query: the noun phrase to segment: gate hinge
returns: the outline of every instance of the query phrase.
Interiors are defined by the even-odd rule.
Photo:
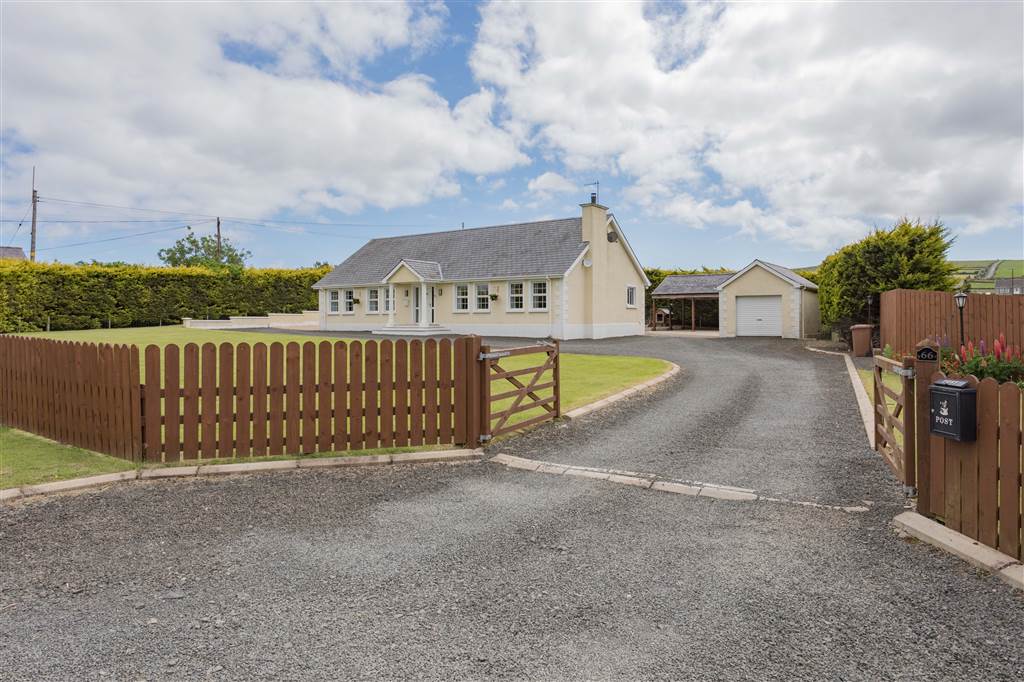
[[[482,442],[486,442],[492,439],[492,436],[488,434],[483,434],[479,436],[479,441]]]
[[[898,367],[891,370],[896,374],[902,377],[909,378],[915,378],[915,371],[913,367],[907,368]]]

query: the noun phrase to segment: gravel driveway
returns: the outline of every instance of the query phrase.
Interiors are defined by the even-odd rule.
[[[847,513],[784,504],[736,502],[672,495],[601,482],[506,469],[495,464],[429,465],[285,473],[140,483],[6,507],[0,513],[0,677],[17,680],[66,679],[576,678],[751,679],[1018,679],[1024,660],[1024,599],[1001,583],[938,551],[896,538],[888,522],[903,507],[900,490],[881,462],[867,450],[842,361],[777,341],[646,339],[566,344],[574,351],[660,355],[685,365],[685,374],[657,393],[564,426],[554,424],[494,449],[555,461],[618,466],[835,502],[873,501],[867,513]]]

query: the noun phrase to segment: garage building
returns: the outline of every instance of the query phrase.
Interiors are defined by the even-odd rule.
[[[812,337],[817,335],[820,323],[817,288],[814,283],[787,268],[759,260],[756,260],[718,285],[719,303],[720,337],[759,336],[790,338]]]

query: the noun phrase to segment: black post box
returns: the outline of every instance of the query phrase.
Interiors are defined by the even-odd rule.
[[[929,385],[930,419],[930,432],[958,442],[970,442],[976,440],[976,391],[966,380],[950,379],[943,379]]]

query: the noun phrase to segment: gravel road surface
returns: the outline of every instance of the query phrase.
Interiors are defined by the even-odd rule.
[[[936,550],[896,538],[889,521],[903,506],[900,488],[866,446],[842,361],[776,341],[645,339],[567,344],[575,352],[657,354],[685,365],[683,376],[657,392],[565,426],[552,425],[493,449],[541,459],[613,466],[778,492],[829,503],[872,502],[867,513],[849,513],[765,502],[734,502],[666,494],[598,481],[513,470],[494,464],[430,465],[294,472],[136,483],[0,508],[0,678],[14,680],[115,679],[119,680],[397,678],[866,680],[1019,679],[1024,661],[1024,599],[1005,585]]]

